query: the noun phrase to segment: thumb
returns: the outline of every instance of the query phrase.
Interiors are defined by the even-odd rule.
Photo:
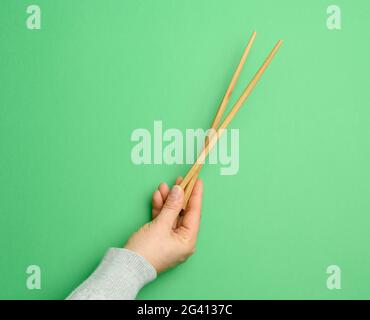
[[[158,219],[164,221],[164,222],[172,227],[173,224],[179,215],[180,211],[182,210],[184,199],[184,192],[182,188],[178,185],[174,185],[170,192],[169,193],[161,211],[158,217]]]

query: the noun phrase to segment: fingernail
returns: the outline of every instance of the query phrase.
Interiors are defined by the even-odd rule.
[[[182,188],[178,185],[174,185],[169,194],[169,197],[173,200],[177,200],[181,198],[183,192]]]

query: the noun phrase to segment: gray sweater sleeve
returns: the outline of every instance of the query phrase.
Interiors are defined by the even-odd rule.
[[[156,278],[157,273],[153,266],[142,257],[131,251],[126,249],[116,248],[110,248],[97,268],[87,280],[86,280],[67,297],[68,300],[130,300],[134,299],[141,288],[146,284]]]

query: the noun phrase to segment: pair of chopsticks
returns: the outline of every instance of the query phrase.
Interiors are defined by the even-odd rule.
[[[245,62],[256,36],[256,32],[253,32],[244,51],[240,61],[234,73],[230,83],[224,96],[211,126],[211,133],[206,138],[205,144],[202,151],[196,161],[180,184],[180,185],[185,191],[185,196],[183,208],[186,209],[187,204],[200,171],[207,156],[232,120],[235,116],[237,112],[248,97],[254,88],[264,72],[272,60],[282,43],[280,39],[269,54],[260,68],[246,87],[241,95],[221,124],[220,123],[229,100]]]

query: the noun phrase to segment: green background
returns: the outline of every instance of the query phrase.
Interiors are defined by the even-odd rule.
[[[139,293],[139,299],[231,298],[324,299],[370,298],[370,205],[369,201],[370,73],[370,1],[335,0],[342,10],[342,30],[327,30],[327,8],[333,1],[202,0],[58,1],[27,1],[1,0],[0,5],[0,268],[0,298],[43,299],[62,299],[92,272],[109,246],[122,246],[130,234],[150,218],[150,195],[162,180],[172,184],[175,177],[186,173],[189,165],[134,165],[131,161],[131,132],[137,128],[153,129],[153,120],[162,120],[165,128],[205,128],[209,125],[252,31],[257,30],[257,37],[233,96],[233,103],[277,40],[282,38],[284,43],[268,70],[230,127],[240,129],[240,169],[236,176],[219,175],[220,165],[206,165],[202,173],[205,184],[203,216],[196,254],[185,263],[163,274]],[[40,265],[42,273],[42,290],[26,290],[26,267],[32,264]],[[40,4],[42,15],[42,30],[28,30],[26,7],[31,4]],[[333,263],[341,268],[342,290],[328,290],[326,268]]]

